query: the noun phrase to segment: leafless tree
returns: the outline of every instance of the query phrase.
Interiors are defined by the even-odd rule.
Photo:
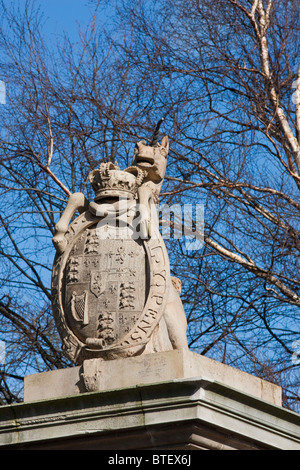
[[[165,116],[164,130],[171,142],[167,173],[161,201],[170,205],[203,203],[205,208],[205,244],[200,250],[187,250],[184,238],[167,240],[173,272],[183,281],[182,297],[189,323],[188,337],[191,349],[281,385],[284,390],[284,405],[296,409],[299,398],[298,360],[292,343],[299,338],[299,228],[300,137],[299,72],[300,10],[296,1],[260,0],[190,0],[124,1],[109,2],[110,29],[98,25],[99,5],[87,31],[81,31],[76,45],[66,37],[59,37],[56,47],[47,45],[42,33],[42,18],[29,0],[20,11],[7,10],[4,3],[0,36],[1,78],[7,85],[7,104],[0,107],[1,235],[0,241],[1,267],[0,338],[6,345],[6,363],[1,367],[0,392],[3,402],[20,401],[22,377],[29,372],[71,366],[60,349],[60,342],[52,318],[50,302],[50,277],[54,250],[51,243],[54,226],[70,193],[81,190],[91,197],[86,175],[102,160],[117,160],[122,168],[131,163],[134,143],[142,138],[149,138],[158,119]]]
[[[130,9],[126,1],[119,8],[120,21],[131,34],[121,46],[131,58],[133,66],[159,86],[160,108],[169,123],[172,145],[169,180],[164,196],[171,202],[180,197],[181,203],[205,200],[205,248],[193,253],[185,252],[181,242],[173,243],[171,251],[178,254],[173,269],[181,273],[185,286],[183,294],[190,327],[190,346],[196,350],[283,385],[285,404],[297,403],[299,394],[298,363],[293,345],[299,336],[299,210],[300,90],[299,45],[300,11],[298,3],[293,1],[259,0],[193,0],[189,2],[168,0],[164,2],[134,2]]]

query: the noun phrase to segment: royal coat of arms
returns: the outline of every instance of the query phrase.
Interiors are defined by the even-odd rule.
[[[56,227],[56,233],[53,240],[57,253],[54,261],[52,281],[52,301],[54,317],[67,354],[76,364],[91,358],[111,359],[164,350],[187,347],[186,338],[186,321],[179,295],[171,281],[167,251],[159,231],[155,205],[163,177],[158,181],[153,177],[160,171],[164,176],[166,155],[162,155],[161,148],[157,154],[163,162],[155,160],[155,153],[142,143],[137,148],[133,166],[121,171],[116,164],[103,163],[88,176],[95,192],[95,200],[89,203],[80,192],[71,196],[65,211]],[[68,225],[70,219],[76,210],[80,210],[81,215]],[[180,322],[183,326],[179,332]]]

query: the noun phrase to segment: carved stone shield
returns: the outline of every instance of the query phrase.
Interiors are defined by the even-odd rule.
[[[108,237],[100,237],[98,230],[100,218],[87,211],[77,218],[70,226],[66,234],[67,246],[63,254],[57,255],[54,262],[52,280],[52,301],[54,317],[67,354],[77,364],[88,358],[101,357],[108,359],[141,354],[162,316],[167,296],[169,269],[168,258],[164,243],[158,231],[148,240],[135,239],[134,237],[114,237],[114,232],[108,231]]]

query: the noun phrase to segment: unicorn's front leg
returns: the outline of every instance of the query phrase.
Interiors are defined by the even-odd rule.
[[[68,228],[71,219],[77,210],[81,213],[88,209],[89,203],[84,194],[79,192],[73,194],[69,197],[67,205],[59,221],[55,226],[55,234],[52,240],[57,253],[61,255],[64,251],[67,243],[65,236],[64,236]]]

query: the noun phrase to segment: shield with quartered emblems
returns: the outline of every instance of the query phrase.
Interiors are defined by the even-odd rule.
[[[78,265],[78,272],[76,278],[69,279],[67,274],[64,289],[64,302],[68,321],[71,328],[82,342],[86,342],[91,346],[101,345],[108,346],[128,333],[143,310],[146,298],[146,261],[145,250],[141,242],[131,239],[100,239],[97,234],[97,227],[95,224],[85,232],[81,238],[74,246],[68,260],[66,273],[76,258]],[[77,297],[85,296],[86,308],[88,312],[88,323],[76,318],[72,310],[74,292]]]
[[[93,214],[89,209],[73,221],[65,235],[66,245],[63,253],[56,256],[53,269],[52,286],[52,298],[54,317],[66,351],[71,359],[75,362],[94,357],[112,358],[137,354],[142,351],[160,320],[163,312],[166,296],[169,271],[168,258],[164,244],[158,230],[150,239],[144,240],[135,235],[134,218],[136,202],[133,198],[127,208],[117,202],[113,206],[116,211],[113,218],[107,219],[107,214],[99,209],[99,214]],[[122,219],[127,221],[122,227]],[[119,178],[123,183],[123,174]]]

